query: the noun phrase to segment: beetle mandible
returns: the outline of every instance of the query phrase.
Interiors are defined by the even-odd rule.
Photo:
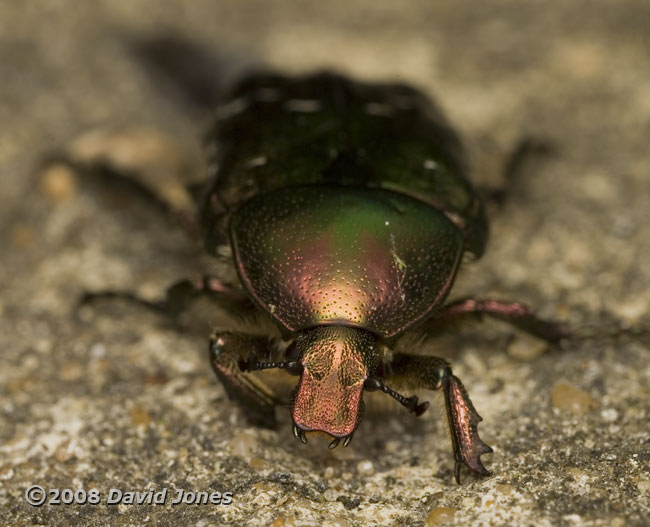
[[[422,93],[406,85],[361,83],[328,72],[299,77],[259,74],[242,80],[219,107],[210,143],[215,149],[210,181],[204,195],[198,219],[206,251],[218,258],[229,245],[240,284],[227,282],[218,277],[175,283],[159,306],[176,314],[199,296],[206,296],[232,316],[260,322],[262,328],[274,326],[273,332],[217,329],[210,338],[210,362],[231,399],[238,401],[252,422],[274,425],[274,408],[286,402],[255,376],[257,371],[276,368],[298,377],[289,402],[294,436],[306,443],[308,433],[323,432],[332,438],[329,448],[348,445],[364,413],[363,391],[382,391],[417,416],[429,407],[416,396],[405,396],[392,388],[443,390],[455,461],[454,474],[458,483],[462,464],[478,475],[489,474],[479,457],[493,450],[479,438],[477,427],[481,420],[463,385],[443,358],[418,354],[399,345],[413,335],[434,336],[446,327],[485,315],[509,323],[553,344],[570,335],[566,325],[539,319],[523,303],[468,299],[445,303],[464,255],[482,256],[489,235],[484,205],[467,178],[460,140],[441,114]]]

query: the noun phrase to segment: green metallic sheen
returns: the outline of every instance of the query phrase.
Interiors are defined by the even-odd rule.
[[[396,335],[426,317],[443,302],[455,277],[463,250],[462,233],[443,213],[421,201],[393,191],[326,185],[307,185],[298,187],[287,187],[254,197],[239,208],[230,221],[231,245],[240,277],[249,293],[264,310],[292,333],[320,325],[358,326],[386,338]]]
[[[354,82],[339,76],[325,73],[294,79],[271,75],[254,76],[241,83],[217,112],[217,126],[209,144],[218,145],[213,183],[206,200],[201,219],[207,251],[214,253],[224,243],[230,217],[243,203],[257,195],[288,187],[325,184],[372,189],[385,189],[412,196],[442,212],[457,226],[464,241],[464,250],[480,258],[489,235],[483,206],[466,177],[461,146],[456,135],[440,113],[424,95],[408,86],[393,84],[370,84]]]

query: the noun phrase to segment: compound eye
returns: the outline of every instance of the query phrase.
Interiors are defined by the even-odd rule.
[[[378,390],[382,388],[383,383],[377,379],[373,377],[369,377],[371,378],[366,379],[364,383],[364,389],[368,391],[374,391]]]
[[[287,347],[284,353],[285,360],[288,361],[295,361],[299,359],[300,358],[300,354],[297,347],[296,342],[294,341]]]
[[[304,369],[303,365],[299,362],[299,361],[295,360],[287,363],[285,369],[289,374],[298,376],[302,374]]]

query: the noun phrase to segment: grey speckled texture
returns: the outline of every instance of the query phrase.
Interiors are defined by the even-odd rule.
[[[44,3],[2,2],[0,13],[0,421],[0,525],[423,525],[436,525],[452,507],[457,525],[567,525],[638,526],[650,524],[650,344],[641,332],[650,318],[650,63],[649,4],[644,0],[545,2],[433,2],[300,2],[172,2],[112,0],[85,3],[53,0]],[[145,126],[165,132],[200,160],[200,136],[209,120],[131,54],[128,41],[177,34],[213,54],[225,80],[248,66],[263,65],[293,72],[329,67],[366,79],[389,78],[414,83],[434,95],[466,140],[477,181],[497,183],[505,155],[523,134],[545,137],[557,145],[556,155],[531,169],[513,190],[513,199],[491,221],[493,235],[485,258],[467,269],[456,291],[524,300],[546,315],[598,326],[596,337],[569,343],[566,350],[541,353],[538,343],[494,324],[439,342],[483,417],[482,436],[496,451],[485,460],[494,475],[479,481],[466,474],[460,487],[452,483],[453,460],[443,422],[435,410],[419,421],[401,412],[387,418],[367,417],[349,448],[330,453],[321,440],[302,446],[292,438],[287,414],[276,433],[248,427],[207,366],[206,335],[178,332],[165,321],[134,306],[108,303],[73,317],[74,303],[83,291],[110,287],[132,289],[153,298],[178,277],[197,276],[203,263],[195,246],[151,208],[79,179],[53,189],[35,175],[39,160],[92,127]],[[57,506],[30,507],[22,496],[30,482],[49,488],[99,489],[105,501],[109,489],[232,490],[233,505]],[[564,400],[559,379],[581,392]],[[614,328],[632,328],[616,337]]]

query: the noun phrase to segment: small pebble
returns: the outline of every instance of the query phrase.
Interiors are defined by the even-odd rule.
[[[58,448],[54,451],[54,456],[56,460],[62,463],[66,462],[74,457],[74,453],[69,440],[56,447]]]
[[[360,462],[357,464],[357,472],[361,475],[372,475],[374,472],[374,468],[373,463],[369,460],[365,460]]]
[[[568,411],[574,414],[579,415],[583,414],[590,410],[595,404],[593,398],[585,391],[560,379],[554,386],[551,393],[552,403],[554,407],[564,411]]]
[[[104,357],[106,354],[106,346],[102,343],[96,343],[91,346],[89,351],[90,355],[93,359],[98,359]]]
[[[10,235],[12,243],[17,247],[22,249],[26,249],[32,246],[36,238],[36,234],[34,230],[27,225],[19,223],[13,227]]]
[[[272,469],[274,465],[272,465],[262,458],[254,457],[250,459],[250,464],[253,469],[258,470],[263,470]]]
[[[48,168],[41,174],[40,181],[40,186],[41,190],[46,196],[54,201],[60,202],[67,201],[75,195],[77,190],[77,185],[76,178],[72,170],[64,165],[58,164]]]
[[[287,518],[280,516],[282,517],[279,517],[271,523],[271,527],[294,527],[295,525],[295,520],[292,518]]]
[[[501,494],[505,496],[508,496],[512,494],[516,489],[516,488],[511,485],[507,484],[498,484],[496,487],[496,491]]]
[[[456,509],[448,507],[435,507],[427,516],[425,523],[425,527],[429,527],[441,525],[452,525],[454,522],[455,512],[456,514]]]
[[[351,526],[350,522],[346,519],[342,517],[335,517],[330,519],[324,520],[324,522],[320,524],[324,527],[349,527]]]
[[[618,416],[618,412],[616,409],[612,408],[608,408],[601,411],[601,415],[602,419],[608,422],[613,422],[617,420]]]
[[[537,338],[522,336],[518,336],[508,345],[507,352],[510,357],[523,361],[531,361],[543,355],[549,345]]]
[[[148,425],[152,420],[151,416],[146,409],[140,406],[136,405],[137,406],[132,407],[130,412],[132,423],[139,425]]]
[[[257,439],[253,434],[247,431],[245,431],[238,434],[231,439],[228,445],[228,449],[232,455],[238,456],[246,459],[250,459],[259,446]]]
[[[325,500],[329,502],[333,502],[337,500],[338,495],[336,491],[332,489],[328,489],[324,491],[323,496]]]
[[[84,370],[81,364],[77,362],[67,362],[60,368],[59,373],[59,378],[64,381],[75,381],[82,377]]]
[[[638,481],[637,481],[636,485],[639,491],[643,494],[650,494],[650,480],[642,479]]]

